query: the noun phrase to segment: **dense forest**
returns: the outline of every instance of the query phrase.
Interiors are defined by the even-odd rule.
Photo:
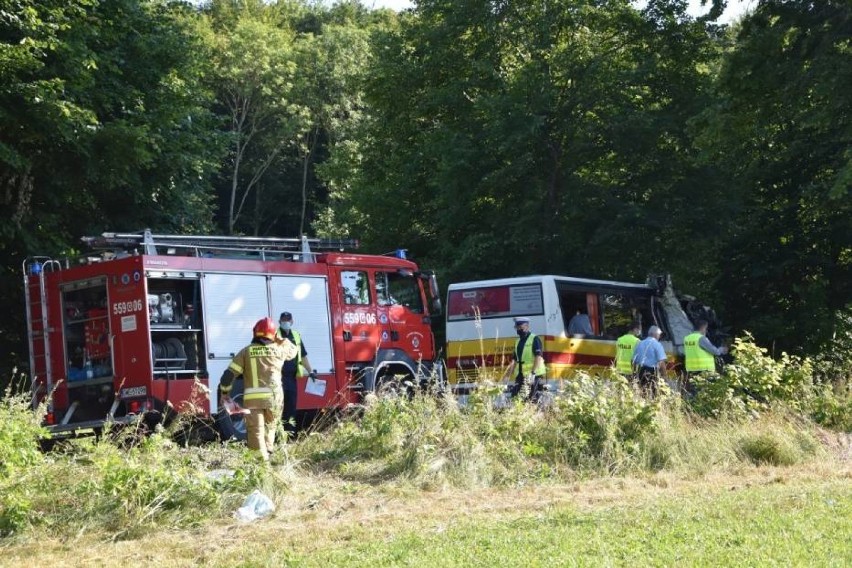
[[[151,228],[161,232],[295,236],[355,236],[367,252],[381,253],[404,246],[422,266],[436,269],[443,282],[544,272],[643,282],[648,272],[671,273],[678,290],[706,299],[736,334],[746,329],[776,351],[817,352],[852,321],[852,7],[848,0],[755,0],[752,12],[730,27],[716,23],[725,1],[715,0],[707,17],[689,17],[685,0],[650,0],[640,8],[629,0],[419,0],[410,11],[370,10],[355,0],[328,4],[302,0],[212,0],[200,3],[158,0],[0,0],[0,297],[8,311],[0,326],[3,371],[26,360],[21,262],[28,255],[75,255],[83,235]]]

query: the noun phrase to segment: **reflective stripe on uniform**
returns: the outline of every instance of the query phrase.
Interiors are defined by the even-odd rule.
[[[247,388],[246,392],[253,390],[252,387],[257,387],[258,383],[258,374],[257,359],[250,354],[250,377],[248,377],[251,387]]]
[[[237,376],[243,373],[243,369],[240,365],[233,361],[229,364],[229,369],[231,369]]]
[[[252,388],[246,388],[244,392],[244,400],[272,399],[273,391],[271,388],[261,387],[254,387]]]

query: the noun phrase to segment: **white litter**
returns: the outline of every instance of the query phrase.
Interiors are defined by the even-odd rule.
[[[258,490],[254,490],[251,494],[247,496],[240,508],[235,511],[234,515],[240,522],[250,522],[268,515],[275,510],[273,502],[264,494]]]

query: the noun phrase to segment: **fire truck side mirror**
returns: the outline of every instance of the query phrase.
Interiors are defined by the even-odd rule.
[[[436,275],[433,273],[429,275],[429,286],[430,292],[432,299],[432,311],[433,315],[440,315],[442,312],[442,303],[440,297],[440,293],[439,288],[437,282]]]

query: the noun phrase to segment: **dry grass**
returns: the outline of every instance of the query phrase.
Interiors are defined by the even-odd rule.
[[[624,507],[642,507],[679,498],[724,496],[730,492],[769,486],[784,486],[795,492],[828,483],[848,484],[852,477],[852,463],[833,458],[789,467],[751,466],[739,465],[705,474],[664,472],[635,477],[594,479],[568,483],[499,488],[422,490],[409,485],[393,484],[370,485],[342,482],[339,478],[313,475],[293,477],[288,490],[277,495],[277,511],[272,518],[246,525],[231,521],[218,521],[199,529],[152,533],[135,540],[106,543],[104,534],[81,534],[61,541],[48,535],[33,535],[24,542],[7,540],[2,547],[3,563],[74,564],[86,566],[112,566],[127,561],[149,565],[173,566],[210,565],[285,565],[329,548],[339,548],[366,540],[384,542],[398,534],[410,532],[439,533],[459,523],[484,523],[568,509],[585,513]]]

